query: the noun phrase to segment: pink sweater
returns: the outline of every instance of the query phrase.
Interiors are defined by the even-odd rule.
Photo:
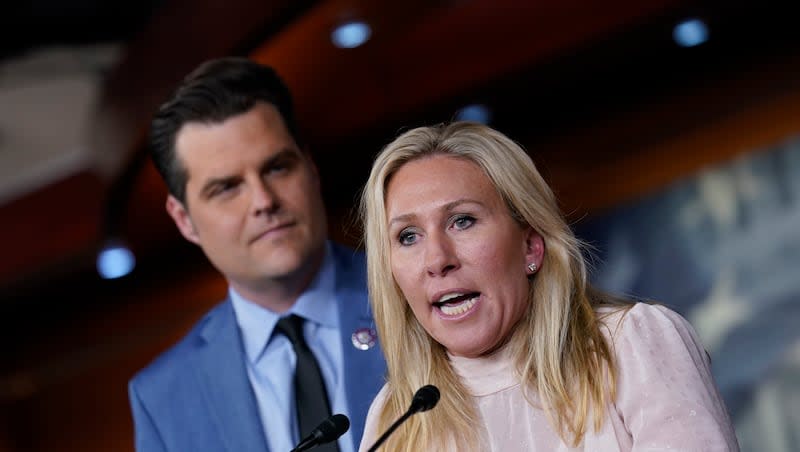
[[[606,405],[603,427],[597,432],[591,426],[578,448],[571,448],[562,441],[551,425],[534,392],[530,393],[533,405],[525,400],[510,357],[502,352],[484,358],[472,359],[451,356],[452,365],[472,395],[483,421],[483,443],[474,447],[474,451],[563,451],[574,450],[597,451],[738,451],[739,447],[727,411],[711,376],[708,357],[691,325],[680,315],[662,306],[639,303],[625,314],[615,313],[605,318],[605,334],[612,344],[618,367],[617,400]],[[386,396],[385,386],[373,402],[367,417],[365,431],[360,450],[365,452],[381,434],[376,429],[377,418]],[[437,415],[435,408],[415,416]]]

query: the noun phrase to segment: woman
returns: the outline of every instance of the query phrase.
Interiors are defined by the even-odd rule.
[[[435,410],[410,417],[382,446],[384,451],[561,450],[577,447],[587,450],[739,450],[730,420],[712,379],[707,356],[690,325],[677,314],[661,306],[629,302],[600,293],[589,285],[580,245],[557,208],[557,200],[523,149],[501,133],[482,125],[462,122],[407,131],[387,146],[376,159],[362,197],[371,299],[388,366],[388,381],[371,406],[360,450],[367,450],[386,429],[407,410],[414,392],[426,383],[438,386],[442,396]]]

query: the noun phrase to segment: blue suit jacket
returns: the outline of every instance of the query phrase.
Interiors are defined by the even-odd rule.
[[[226,300],[206,314],[182,340],[137,374],[129,383],[129,396],[134,420],[136,450],[140,452],[161,451],[261,452],[268,450],[254,394],[247,375],[243,345],[231,302]],[[340,337],[344,354],[344,380],[349,408],[352,434],[356,449],[361,438],[368,407],[384,382],[385,363],[379,344],[365,352],[352,346],[351,334],[358,328],[374,328],[367,297],[365,259],[363,254],[334,244],[333,251],[336,268],[336,288],[341,329]]]

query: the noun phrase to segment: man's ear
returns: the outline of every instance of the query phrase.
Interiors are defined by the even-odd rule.
[[[172,218],[177,227],[183,236],[189,241],[198,245],[200,244],[200,239],[189,214],[183,203],[182,203],[171,194],[167,196],[165,207],[168,213]]]
[[[321,182],[318,168],[314,160],[311,155],[310,151],[306,148],[303,152],[305,153],[307,158],[317,187],[321,190]]]

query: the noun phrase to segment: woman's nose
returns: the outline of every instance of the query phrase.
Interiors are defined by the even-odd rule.
[[[459,267],[458,261],[453,244],[443,233],[439,233],[429,235],[426,240],[425,261],[426,272],[431,276],[444,276]]]

